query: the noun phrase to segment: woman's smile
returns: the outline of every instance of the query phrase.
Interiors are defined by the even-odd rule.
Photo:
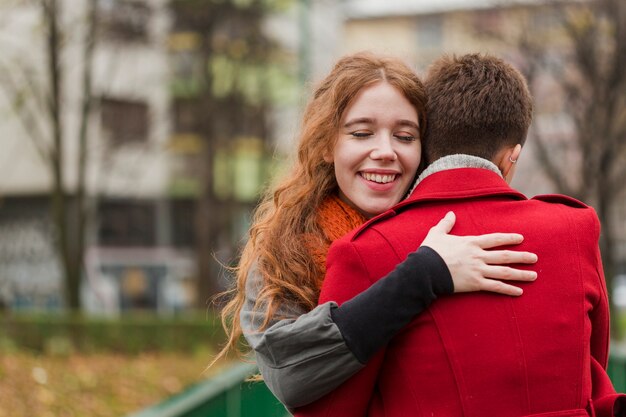
[[[384,174],[369,172],[360,172],[360,174],[365,180],[373,182],[380,184],[386,184],[394,181],[398,176],[397,174]]]

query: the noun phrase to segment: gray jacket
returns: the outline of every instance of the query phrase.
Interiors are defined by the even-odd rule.
[[[308,312],[296,306],[282,305],[275,315],[284,319],[270,321],[269,327],[262,331],[258,330],[266,318],[264,308],[255,309],[255,303],[263,283],[263,278],[254,266],[249,273],[246,286],[246,300],[240,315],[241,323],[245,338],[255,352],[257,364],[266,384],[275,396],[289,409],[305,405],[321,397],[334,389],[364,366],[349,349],[339,329],[332,319],[330,310],[336,303],[325,303]]]

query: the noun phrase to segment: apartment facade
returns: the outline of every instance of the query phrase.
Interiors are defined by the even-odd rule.
[[[265,9],[262,2],[195,2],[168,0],[57,0],[61,13],[59,26],[64,37],[61,67],[63,71],[62,94],[65,147],[63,161],[65,190],[70,202],[77,191],[83,59],[89,25],[89,5],[97,5],[96,39],[92,61],[93,106],[89,119],[86,194],[93,216],[88,226],[82,293],[83,307],[94,314],[114,314],[137,310],[150,310],[165,314],[201,307],[211,294],[230,285],[222,267],[233,262],[250,223],[250,214],[275,164],[272,156],[275,147],[282,149],[278,139],[289,115],[296,114],[296,75],[284,70],[297,54],[297,47],[281,41],[273,52],[282,59],[264,66],[245,57],[251,37],[263,45],[274,42],[263,38],[296,31],[291,5],[275,11]],[[47,114],[27,81],[33,80],[44,98],[48,88],[45,16],[38,4],[15,1],[0,5],[0,127],[0,159],[0,304],[10,309],[63,309],[63,274],[55,248],[56,237],[50,214],[51,171],[32,137],[33,130],[47,140],[52,134]],[[18,112],[26,106],[34,112]],[[271,90],[271,97],[259,93]]]
[[[98,0],[96,39],[92,62],[93,105],[88,124],[88,150],[85,180],[87,198],[94,214],[88,227],[82,302],[88,311],[111,314],[132,308],[173,309],[189,304],[189,281],[194,275],[193,257],[187,247],[173,247],[172,218],[178,214],[168,199],[172,161],[168,150],[171,130],[170,123],[169,59],[167,42],[171,18],[166,0],[138,1]],[[56,233],[50,219],[50,193],[52,176],[43,150],[50,149],[51,125],[44,105],[50,87],[46,50],[47,33],[44,12],[37,3],[4,2],[0,14],[0,42],[3,52],[0,124],[3,132],[0,138],[0,245],[0,300],[10,309],[58,309],[63,305],[63,275],[55,249]],[[89,23],[89,1],[59,1],[59,26],[63,39],[60,66],[62,73],[61,93],[64,148],[62,160],[65,192],[71,200],[78,182],[78,144],[82,99],[82,71],[87,64],[83,55]]]

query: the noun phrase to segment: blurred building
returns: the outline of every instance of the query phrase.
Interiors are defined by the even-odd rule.
[[[281,17],[255,5],[267,2],[198,2],[159,0],[97,0],[98,21],[93,66],[93,95],[95,102],[89,125],[89,151],[86,180],[88,199],[95,215],[88,231],[82,300],[86,311],[105,314],[147,309],[167,313],[203,306],[211,294],[226,288],[225,275],[220,265],[232,263],[249,225],[250,213],[273,166],[271,155],[286,114],[294,114],[297,81],[278,65],[262,65],[255,60],[270,41],[264,41],[264,33],[283,33],[296,27],[285,8]],[[47,89],[45,24],[39,3],[7,2],[0,7],[0,110],[0,301],[10,309],[59,309],[63,303],[63,274],[55,249],[55,232],[50,215],[51,175],[32,138],[33,128],[46,139],[52,135],[36,89]],[[63,118],[67,139],[63,164],[66,170],[65,185],[69,197],[76,191],[78,134],[81,105],[81,76],[89,0],[59,0],[62,12],[60,24],[63,35]],[[272,50],[288,62],[298,53],[285,41]],[[34,111],[30,120],[20,116],[25,106]],[[261,94],[270,89],[272,97]]]
[[[109,312],[134,306],[128,291],[142,291],[141,307],[164,308],[162,287],[170,281],[181,281],[190,276],[192,256],[171,248],[173,217],[167,194],[170,181],[171,161],[168,154],[169,131],[169,68],[167,44],[169,25],[166,1],[132,1],[98,0],[98,30],[93,62],[93,96],[96,104],[89,125],[89,153],[86,177],[87,194],[96,215],[88,233],[86,258],[85,305],[88,310]],[[39,101],[45,96],[36,97],[37,89],[47,90],[47,82],[44,27],[41,10],[35,2],[4,2],[0,27],[4,90],[1,117],[2,128],[0,166],[0,298],[12,308],[48,308],[62,305],[62,274],[54,249],[54,233],[49,214],[50,173],[43,158],[37,152],[31,130],[38,130],[43,137],[50,137],[50,129]],[[66,170],[65,187],[70,196],[77,183],[77,145],[82,92],[79,69],[86,64],[81,54],[88,22],[86,16],[88,1],[66,1],[61,3],[60,27],[64,37],[62,60],[64,75],[61,94],[65,108],[62,118],[66,131],[63,164]],[[11,91],[20,93],[34,116],[30,126],[16,114],[24,110],[9,97]],[[137,284],[142,278],[145,282],[143,286]]]

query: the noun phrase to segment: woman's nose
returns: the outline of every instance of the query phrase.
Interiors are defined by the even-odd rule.
[[[379,160],[386,160],[393,161],[397,159],[397,155],[392,145],[392,138],[388,135],[381,135],[375,142],[375,146],[372,150],[370,155],[372,159]]]

